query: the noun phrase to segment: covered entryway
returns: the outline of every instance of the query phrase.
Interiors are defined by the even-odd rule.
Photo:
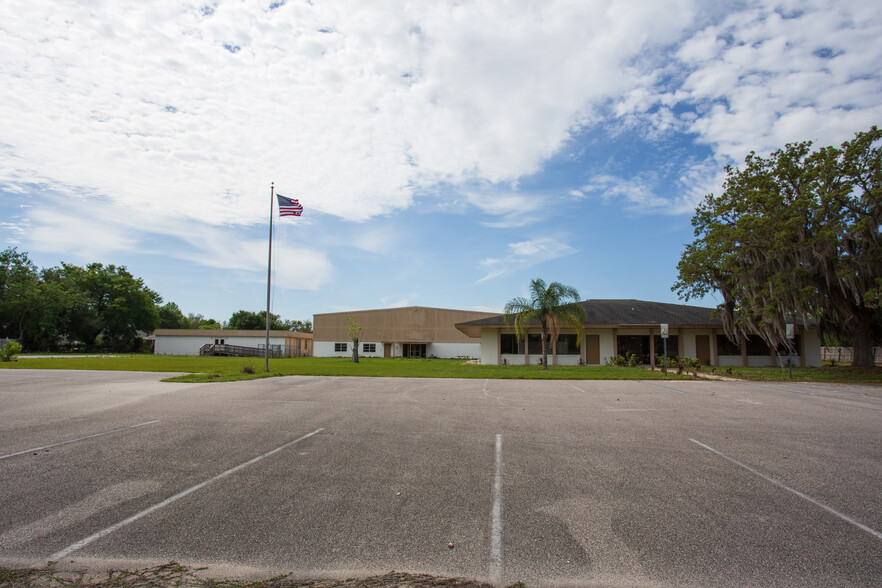
[[[411,343],[409,344],[403,344],[403,357],[410,358],[425,358],[427,350],[427,344],[422,343],[420,344]]]
[[[650,339],[648,335],[619,335],[617,338],[617,354],[627,358],[633,354],[637,356],[638,363],[645,365],[650,365]]]

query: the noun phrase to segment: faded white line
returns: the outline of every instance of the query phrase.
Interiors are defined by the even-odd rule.
[[[773,484],[796,495],[801,498],[823,509],[845,521],[882,540],[882,533],[871,528],[834,509],[799,491],[789,487],[779,481],[764,474],[755,469],[732,458],[709,446],[694,439],[690,438],[690,441],[706,449]]]
[[[320,428],[314,431],[258,456],[248,461],[227,470],[203,482],[185,490],[128,518],[83,539],[49,556],[49,561],[58,561],[72,553],[120,529],[214,482],[230,475],[289,447],[322,432],[325,428]]]
[[[160,482],[156,480],[130,480],[106,487],[56,512],[33,522],[0,534],[0,548],[8,548],[26,543],[32,540],[50,535],[60,530],[82,522],[94,515],[100,513],[130,500],[136,499],[161,488]]]
[[[485,379],[482,392],[486,394],[487,390],[488,382],[489,384],[489,379]]]
[[[582,389],[572,384],[569,384],[569,386],[578,391],[582,393],[586,393],[585,390]]]
[[[503,528],[502,517],[502,494],[503,488],[502,465],[502,434],[497,434],[495,440],[495,462],[492,495],[490,538],[490,549],[488,571],[491,583],[501,587],[503,579],[503,564],[502,541]]]
[[[689,394],[686,391],[652,382],[640,380],[639,382],[645,384],[665,389],[669,390],[676,391],[682,394]]]
[[[6,455],[0,456],[0,460],[28,453],[35,452],[81,441],[110,434],[117,432],[158,423],[158,420],[154,420],[138,424],[97,433],[66,441],[29,449]]]
[[[612,412],[628,412],[649,411],[670,410],[674,409],[668,409],[646,408],[607,408],[603,411]]]

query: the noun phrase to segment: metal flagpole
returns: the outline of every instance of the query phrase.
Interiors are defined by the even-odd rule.
[[[274,182],[271,182],[271,191],[269,233],[268,263],[267,286],[266,330],[265,355],[265,371],[269,372],[269,352],[270,330],[270,313],[271,291],[270,282],[271,284],[272,237],[273,204],[274,194]]]

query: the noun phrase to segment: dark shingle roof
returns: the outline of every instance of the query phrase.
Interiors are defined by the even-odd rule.
[[[711,308],[627,299],[599,299],[580,302],[586,311],[587,319],[586,325],[655,325],[666,323],[672,326],[722,326],[721,318],[712,316],[715,309]],[[458,324],[456,328],[465,327],[473,331],[477,328],[499,326],[504,325],[504,314]]]

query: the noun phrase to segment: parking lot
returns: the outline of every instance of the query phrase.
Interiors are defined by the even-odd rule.
[[[0,565],[41,565],[52,559],[67,565],[101,567],[150,565],[173,560],[243,577],[292,571],[297,578],[353,577],[396,570],[466,577],[502,585],[520,581],[530,586],[640,585],[753,586],[882,586],[882,387],[857,385],[685,381],[548,381],[290,377],[217,384],[171,384],[150,373],[2,370],[0,374]]]

